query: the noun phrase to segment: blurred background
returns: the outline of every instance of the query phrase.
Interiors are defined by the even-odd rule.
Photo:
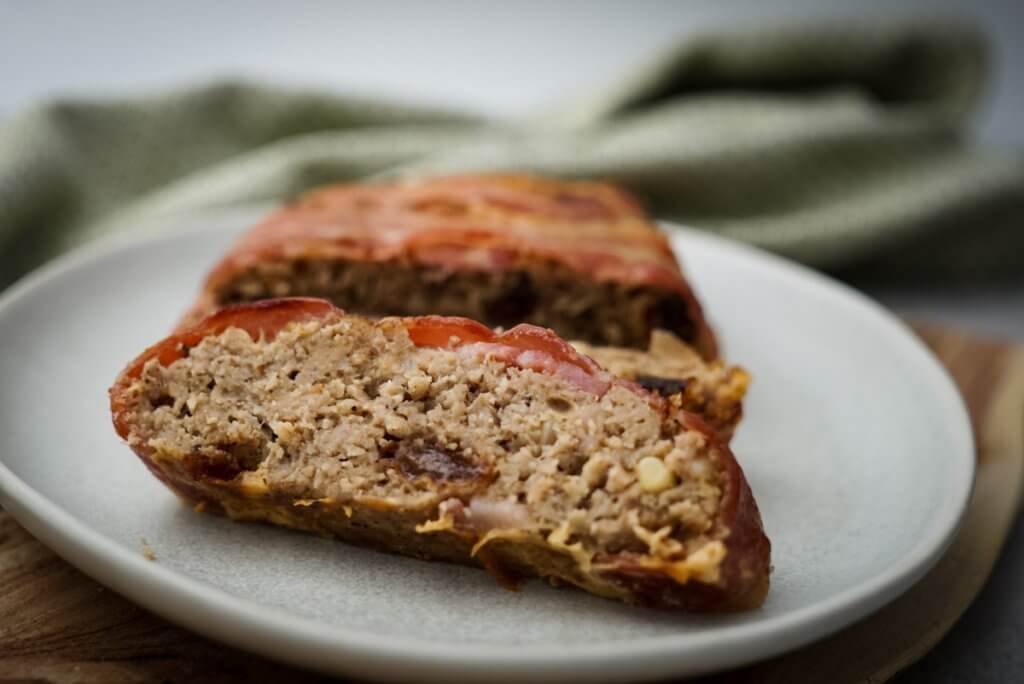
[[[990,91],[973,124],[980,140],[995,144],[1024,144],[1020,114],[1024,109],[1024,80],[1013,65],[1024,65],[1024,5],[1014,0],[859,0],[855,3],[814,0],[567,0],[560,2],[443,0],[424,2],[330,0],[293,2],[180,0],[172,3],[141,3],[128,0],[102,0],[86,3],[51,0],[3,0],[0,49],[0,113],[11,113],[50,95],[121,93],[239,75],[459,108],[492,116],[513,117],[530,113],[573,92],[583,92],[641,63],[658,49],[704,30],[825,17],[961,16],[977,21],[991,40],[994,68]]]
[[[710,31],[790,26],[818,19],[871,19],[878,28],[897,21],[911,27],[937,17],[957,17],[976,27],[986,40],[987,71],[977,103],[938,136],[947,141],[957,164],[994,154],[1004,166],[987,192],[1007,206],[1000,246],[1005,263],[1017,263],[1024,254],[1024,217],[1018,212],[1022,177],[1014,179],[1024,147],[1024,3],[1017,0],[863,0],[843,3],[814,0],[565,1],[289,2],[179,0],[175,2],[0,0],[0,129],[46,101],[156,94],[175,88],[243,77],[248,82],[306,87],[319,92],[429,106],[509,122],[533,117],[578,95],[590,94],[634,71],[665,50]],[[1018,643],[1024,623],[1024,536],[1018,526],[988,587],[942,647],[901,677],[903,681],[996,682],[1024,680],[1024,655]],[[950,323],[975,333],[1024,340],[1024,273],[1005,267],[995,278],[891,278],[851,277],[851,282],[902,314],[925,321]],[[21,202],[26,167],[37,171],[38,143],[27,143],[16,152],[26,157],[3,178],[5,159],[0,154],[0,246],[24,244],[32,235],[4,235],[4,196],[12,207],[7,228],[50,221],[40,207]],[[985,249],[985,213],[970,210],[956,231],[972,248]],[[937,60],[934,74],[913,65],[914,73],[942,81],[943,61]],[[928,241],[913,244],[916,252],[929,252]],[[724,220],[723,233],[742,232]],[[871,34],[855,37],[871,44]],[[729,89],[712,83],[710,91]]]

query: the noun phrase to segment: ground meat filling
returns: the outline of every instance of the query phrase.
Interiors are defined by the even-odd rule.
[[[347,311],[373,316],[436,314],[466,316],[492,327],[510,327],[525,322],[553,329],[559,335],[596,344],[646,348],[652,328],[671,330],[683,340],[692,341],[696,332],[683,299],[674,293],[655,288],[591,282],[558,264],[548,263],[525,270],[487,271],[451,271],[439,267],[391,261],[379,263],[332,260],[296,260],[261,263],[243,272],[222,286],[217,294],[217,306],[277,297],[302,296],[325,298]]]
[[[426,520],[458,512],[458,523],[482,535],[492,528],[514,528],[559,536],[565,544],[580,543],[585,554],[697,550],[707,543],[722,493],[716,450],[707,448],[705,436],[666,420],[642,395],[616,384],[599,397],[561,379],[455,350],[414,346],[401,322],[393,319],[374,324],[355,316],[336,321],[292,324],[270,341],[256,340],[237,328],[205,339],[168,368],[150,360],[132,391],[139,398],[133,435],[158,459],[174,459],[202,478],[228,481],[238,477],[261,479],[270,495],[357,504],[372,499],[423,512]],[[643,471],[655,459],[664,465],[657,487],[643,481]]]
[[[742,401],[750,382],[750,375],[741,368],[727,365],[720,361],[705,362],[693,348],[681,343],[676,336],[656,329],[652,334],[650,348],[643,352],[630,349],[594,346],[577,341],[572,343],[579,352],[591,357],[607,370],[619,377],[633,381],[645,388],[670,400],[673,404],[698,415],[717,431],[720,437],[728,441],[736,427],[742,414]]]

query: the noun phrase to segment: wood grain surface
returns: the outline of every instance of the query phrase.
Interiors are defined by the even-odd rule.
[[[1024,476],[1024,351],[1004,344],[977,340],[947,330],[918,330],[953,374],[970,408],[978,440],[979,473],[967,517],[948,553],[922,581],[883,610],[827,639],[784,656],[704,680],[713,683],[778,682],[818,682],[849,683],[882,682],[929,651],[953,625],[980,590],[991,571],[1019,507]],[[168,623],[87,578],[34,539],[7,514],[0,509],[0,682],[51,682],[63,684],[125,682],[327,681],[321,676],[271,662],[210,641]]]

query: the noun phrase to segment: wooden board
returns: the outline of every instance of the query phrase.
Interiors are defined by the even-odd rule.
[[[980,341],[947,331],[921,329],[921,333],[951,371],[969,404],[978,439],[979,473],[966,521],[952,546],[936,567],[906,594],[871,617],[819,643],[760,664],[706,679],[714,683],[775,682],[816,682],[849,683],[882,682],[922,656],[942,638],[972,601],[989,575],[1018,510],[1024,478],[1024,351],[1007,345]],[[0,682],[27,681],[86,684],[106,682],[225,682],[243,679],[300,682],[322,681],[321,677],[216,644],[157,618],[81,574],[31,537],[7,514],[0,510]]]

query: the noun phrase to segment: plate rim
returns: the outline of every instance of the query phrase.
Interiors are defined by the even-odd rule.
[[[873,320],[909,350],[917,370],[934,389],[958,442],[949,449],[957,455],[957,480],[967,484],[956,491],[957,500],[940,508],[926,532],[899,560],[870,579],[824,599],[758,624],[725,626],[712,634],[691,632],[591,644],[510,646],[476,643],[469,646],[411,638],[389,639],[322,622],[243,598],[141,557],[85,523],[17,477],[0,458],[0,502],[15,519],[51,549],[97,581],[172,622],[216,640],[300,666],[334,673],[357,674],[376,678],[410,676],[440,680],[453,674],[485,676],[494,679],[524,677],[602,681],[627,676],[649,678],[702,673],[749,663],[819,640],[889,603],[923,576],[945,552],[961,525],[974,485],[976,466],[974,438],[966,407],[948,372],[909,327],[875,301],[847,285],[783,257],[710,233],[663,221],[687,271],[686,243],[698,243],[717,251],[724,250],[747,262],[759,262],[783,279],[800,281],[839,299]],[[0,320],[14,304],[46,284],[98,260],[190,237],[209,228],[202,225],[184,230],[138,235],[117,234],[80,247],[34,270],[0,294]],[[265,208],[260,205],[161,217],[157,220],[195,220],[200,217],[250,215]]]

